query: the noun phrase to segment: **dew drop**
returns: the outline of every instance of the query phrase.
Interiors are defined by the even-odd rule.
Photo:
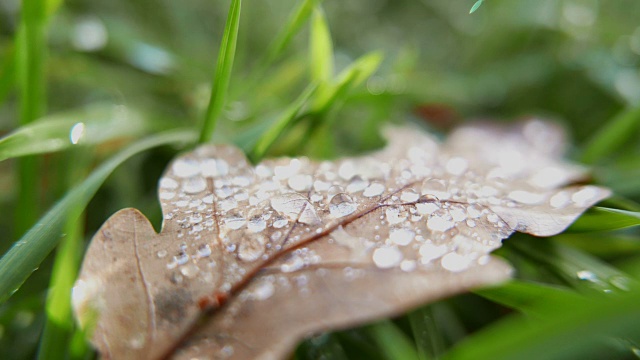
[[[172,258],[177,265],[182,265],[186,264],[189,260],[189,256],[183,251],[182,251]]]
[[[304,261],[301,257],[297,256],[294,256],[293,258],[286,263],[281,265],[281,271],[286,273],[291,272],[293,272],[301,269],[305,266]]]
[[[276,216],[278,217],[275,217],[272,225],[274,228],[279,229],[284,227],[288,225],[289,222],[290,221],[285,218],[281,216]]]
[[[467,170],[468,166],[468,162],[466,159],[459,157],[455,157],[448,160],[448,161],[446,165],[446,171],[451,174],[454,175],[458,176],[462,174]]]
[[[578,206],[586,206],[590,204],[594,198],[596,198],[598,194],[597,188],[590,186],[586,186],[580,190],[576,192],[571,196],[571,200]]]
[[[256,287],[252,292],[252,298],[260,301],[265,300],[271,297],[275,293],[275,288],[272,282],[268,280],[264,280],[258,285]]]
[[[431,243],[426,243],[422,245],[419,250],[419,253],[421,257],[421,261],[424,265],[444,255],[448,250],[447,245],[435,245]]]
[[[404,202],[415,202],[419,200],[420,197],[421,196],[412,189],[410,189],[402,192],[400,199]]]
[[[350,193],[356,193],[364,190],[369,186],[369,182],[365,180],[361,177],[357,175],[351,179],[350,184],[346,186],[346,191]]]
[[[407,272],[411,272],[415,270],[417,266],[416,261],[412,260],[403,260],[400,264],[400,269],[403,271]]]
[[[398,265],[403,259],[403,255],[401,251],[395,246],[386,247],[378,248],[373,252],[372,258],[375,264],[379,268],[384,269],[391,268]]]
[[[196,194],[201,192],[205,190],[207,185],[205,181],[202,177],[198,176],[194,176],[187,179],[183,182],[182,189],[185,193],[190,194]]]
[[[539,204],[543,202],[545,197],[543,194],[539,194],[526,191],[522,190],[514,190],[509,193],[508,196],[511,199],[517,202],[528,205],[534,205]]]
[[[200,168],[198,162],[192,159],[186,159],[182,158],[175,161],[172,166],[173,173],[178,177],[183,178],[190,178],[200,174]]]
[[[242,215],[242,214],[236,212],[234,213],[229,213],[225,216],[223,220],[226,226],[232,230],[236,230],[241,228],[245,225],[246,221],[246,220]]]
[[[437,179],[430,178],[423,181],[422,188],[422,195],[432,195],[440,199],[445,200],[450,198],[451,194],[448,190],[445,181]]]
[[[363,196],[368,197],[373,197],[378,196],[383,194],[385,190],[385,186],[384,185],[380,183],[375,182],[371,184],[363,191]]]
[[[248,230],[254,233],[258,233],[262,231],[266,228],[266,220],[265,220],[261,209],[254,209],[249,212],[247,226]]]
[[[271,207],[291,220],[296,220],[301,223],[312,225],[318,224],[320,220],[313,207],[307,198],[300,194],[296,193],[285,193],[285,194],[274,196],[270,201]]]
[[[558,209],[563,208],[569,205],[570,203],[570,199],[569,194],[565,191],[561,191],[549,198],[549,203],[553,208],[557,208]]]
[[[162,258],[166,257],[167,253],[167,251],[165,250],[160,250],[157,252],[157,256],[158,258]]]
[[[265,241],[263,237],[259,236],[258,237],[246,238],[239,244],[238,249],[238,257],[243,261],[250,262],[254,261],[258,259],[264,254],[265,250]]]
[[[310,175],[301,174],[297,174],[289,178],[287,182],[288,186],[292,189],[296,191],[306,191],[311,188],[313,179]]]
[[[344,193],[339,193],[331,198],[329,205],[330,214],[335,218],[340,218],[351,214],[355,212],[358,206],[355,204],[350,196]]]
[[[411,243],[415,237],[415,233],[413,230],[406,228],[395,228],[390,230],[389,239],[396,244],[401,246],[405,246]]]
[[[180,268],[180,273],[184,276],[188,278],[193,278],[199,272],[199,268],[194,264],[190,263],[185,265]]]
[[[160,180],[159,187],[166,189],[173,190],[177,188],[179,184],[178,183],[177,181],[171,178],[165,177]]]
[[[455,223],[442,217],[438,216],[432,216],[427,222],[427,226],[430,230],[444,232],[454,227]]]
[[[471,261],[470,257],[466,256],[453,252],[451,252],[442,257],[441,262],[442,267],[447,270],[453,272],[460,272],[465,270],[469,268]]]
[[[211,255],[212,251],[209,245],[208,244],[204,244],[199,247],[197,251],[197,256],[201,258],[207,257]]]

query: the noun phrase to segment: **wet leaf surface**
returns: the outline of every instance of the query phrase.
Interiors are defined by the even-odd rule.
[[[158,184],[164,219],[163,230],[157,235],[146,218],[135,209],[124,209],[112,216],[97,233],[88,250],[73,296],[75,311],[81,323],[93,329],[92,341],[104,358],[124,359],[193,358],[283,359],[302,337],[319,331],[353,326],[373,319],[395,315],[434,300],[507,279],[512,271],[505,262],[488,254],[515,230],[543,236],[560,233],[588,207],[609,195],[609,190],[594,186],[571,186],[586,175],[584,168],[562,161],[564,139],[561,130],[550,124],[535,120],[507,128],[484,123],[456,129],[444,144],[415,128],[392,128],[386,133],[390,143],[384,150],[363,157],[317,162],[305,158],[268,160],[253,168],[239,149],[222,145],[205,145],[174,160]]]

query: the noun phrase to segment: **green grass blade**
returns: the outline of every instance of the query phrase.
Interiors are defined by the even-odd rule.
[[[213,79],[211,94],[206,114],[200,135],[199,142],[202,143],[210,141],[214,132],[217,120],[221,114],[224,107],[227,95],[235,56],[239,27],[242,0],[232,0],[230,7],[218,56],[217,64]]]
[[[483,4],[484,0],[477,0],[472,7],[469,12],[469,14],[471,14],[478,10],[482,4]]]
[[[507,307],[515,309],[529,315],[539,315],[547,308],[569,303],[581,298],[580,296],[567,290],[557,287],[536,283],[517,280],[511,280],[510,282],[494,287],[487,288],[475,291],[476,294]]]
[[[469,337],[448,353],[445,359],[451,360],[482,359],[517,359],[521,360],[599,358],[607,358],[606,354],[610,353],[608,337],[618,337],[638,340],[640,332],[640,291],[636,291],[618,296],[601,296],[574,301],[568,306],[558,307],[543,318],[532,321],[528,318],[521,316],[510,317]]]
[[[268,150],[285,130],[289,126],[290,126],[300,112],[303,107],[308,101],[314,93],[317,88],[317,85],[311,84],[302,92],[300,96],[281,113],[273,124],[260,138],[253,149],[251,157],[253,161],[257,161],[261,160]]]
[[[64,150],[72,147],[77,144],[90,145],[101,143],[122,137],[135,137],[142,134],[148,126],[142,118],[136,111],[116,105],[97,104],[82,109],[45,117],[23,126],[4,137],[0,139],[0,161],[15,157],[48,153]]]
[[[0,103],[1,105],[12,90],[13,90],[16,82],[16,78],[15,74],[16,70],[16,54],[15,47],[10,47],[5,54],[1,65],[0,66]]]
[[[378,68],[383,58],[381,52],[372,52],[362,56],[339,74],[337,78],[337,83],[331,86],[326,86],[319,90],[312,108],[312,112],[321,113],[328,111],[338,99],[342,99],[350,89],[357,86],[370,77]]]
[[[310,65],[311,81],[321,83],[327,82],[333,77],[334,65],[334,58],[332,41],[325,14],[321,7],[317,6],[314,10],[313,13],[310,31]]]
[[[567,284],[574,288],[590,294],[594,292],[599,293],[617,293],[624,292],[634,281],[626,274],[596,258],[574,248],[552,241],[544,239],[523,239],[513,242],[509,246],[524,257],[532,260],[550,271]]]
[[[584,162],[590,164],[594,163],[609,155],[623,145],[629,140],[633,138],[637,138],[638,128],[640,125],[640,107],[624,111],[611,120],[607,122],[605,126],[599,131],[595,135],[587,144],[580,159]]]
[[[586,212],[568,228],[568,232],[584,232],[601,231],[614,230],[637,226],[640,226],[640,212],[629,211],[617,209],[601,207],[593,207]]]
[[[433,312],[432,307],[424,307],[411,312],[408,317],[415,341],[419,360],[425,360],[436,359],[444,352],[445,346],[444,338],[438,323],[435,318]]]
[[[159,134],[139,141],[126,148],[108,160],[99,167],[85,180],[79,185],[70,191],[54,206],[0,259],[0,303],[4,302],[15,292],[59,242],[61,232],[66,221],[71,221],[72,209],[83,209],[113,170],[123,162],[134,155],[157,146],[186,142],[194,140],[195,136],[192,131],[176,130]]]
[[[415,348],[409,338],[392,322],[388,320],[385,320],[367,327],[367,333],[373,338],[383,354],[388,360],[419,360],[419,358]]]
[[[285,26],[278,34],[270,45],[263,60],[261,62],[258,73],[261,76],[264,71],[266,71],[273,62],[281,56],[290,43],[293,37],[297,34],[308,19],[316,5],[323,1],[321,0],[303,0],[293,11],[286,22]]]
[[[71,292],[77,273],[83,248],[83,229],[82,222],[74,220],[80,216],[81,209],[71,209],[69,219],[75,219],[67,222],[65,226],[65,235],[58,248],[54,262],[46,306],[46,320],[38,353],[38,359],[53,359],[68,352],[69,338],[74,327],[71,303]]]
[[[26,0],[22,2],[21,20],[16,37],[17,54],[16,69],[19,92],[20,113],[19,124],[24,125],[30,123],[44,114],[46,105],[45,86],[45,56],[46,52],[45,21],[45,2],[41,0]],[[15,232],[21,235],[35,222],[41,210],[39,206],[39,189],[38,184],[40,162],[34,158],[26,158],[20,160],[18,164],[18,176],[19,182],[18,201],[15,211]]]

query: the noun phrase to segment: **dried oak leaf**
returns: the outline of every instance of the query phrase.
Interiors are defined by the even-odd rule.
[[[92,341],[103,358],[124,359],[193,358],[282,359],[302,337],[314,332],[351,326],[376,318],[396,315],[421,304],[509,278],[510,266],[488,254],[515,230],[546,236],[561,232],[585,209],[609,195],[609,190],[594,186],[569,186],[584,176],[584,169],[561,160],[564,144],[563,133],[555,126],[539,121],[531,121],[510,127],[484,124],[458,128],[444,144],[414,128],[393,128],[388,131],[389,146],[369,156],[316,163],[305,158],[268,160],[252,168],[240,150],[232,146],[206,145],[173,161],[160,181],[159,192],[164,218],[162,233],[156,234],[146,218],[135,209],[124,209],[112,216],[97,233],[88,250],[72,297],[79,322],[92,326]]]

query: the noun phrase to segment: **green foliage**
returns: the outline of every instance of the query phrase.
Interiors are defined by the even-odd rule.
[[[329,157],[360,152],[382,146],[378,130],[388,122],[412,121],[442,129],[464,117],[484,116],[511,119],[534,114],[561,119],[573,138],[572,156],[594,166],[593,181],[611,187],[618,196],[589,211],[563,234],[546,240],[522,236],[508,240],[499,253],[514,265],[516,278],[507,284],[439,302],[391,321],[316,337],[302,343],[294,356],[298,359],[328,358],[355,359],[578,358],[593,354],[609,358],[629,358],[639,348],[638,279],[640,275],[640,148],[638,144],[640,44],[637,17],[640,7],[637,1],[603,2],[560,2],[493,0],[490,7],[478,12],[484,0],[475,1],[466,17],[469,2],[445,0],[377,2],[354,0],[347,4],[317,0],[252,2],[241,9],[241,2],[159,1],[114,2],[110,6],[91,0],[26,0],[20,13],[0,5],[0,202],[1,249],[6,252],[0,261],[0,358],[53,358],[63,353],[78,360],[91,352],[82,334],[75,329],[69,313],[69,293],[85,243],[111,212],[130,205],[140,208],[159,224],[156,179],[176,149],[150,150],[164,144],[189,143],[205,141],[229,141],[241,145],[255,162],[266,156],[287,154]],[[210,85],[211,49],[220,39],[216,68]],[[85,134],[74,144],[71,129],[82,122]]]

